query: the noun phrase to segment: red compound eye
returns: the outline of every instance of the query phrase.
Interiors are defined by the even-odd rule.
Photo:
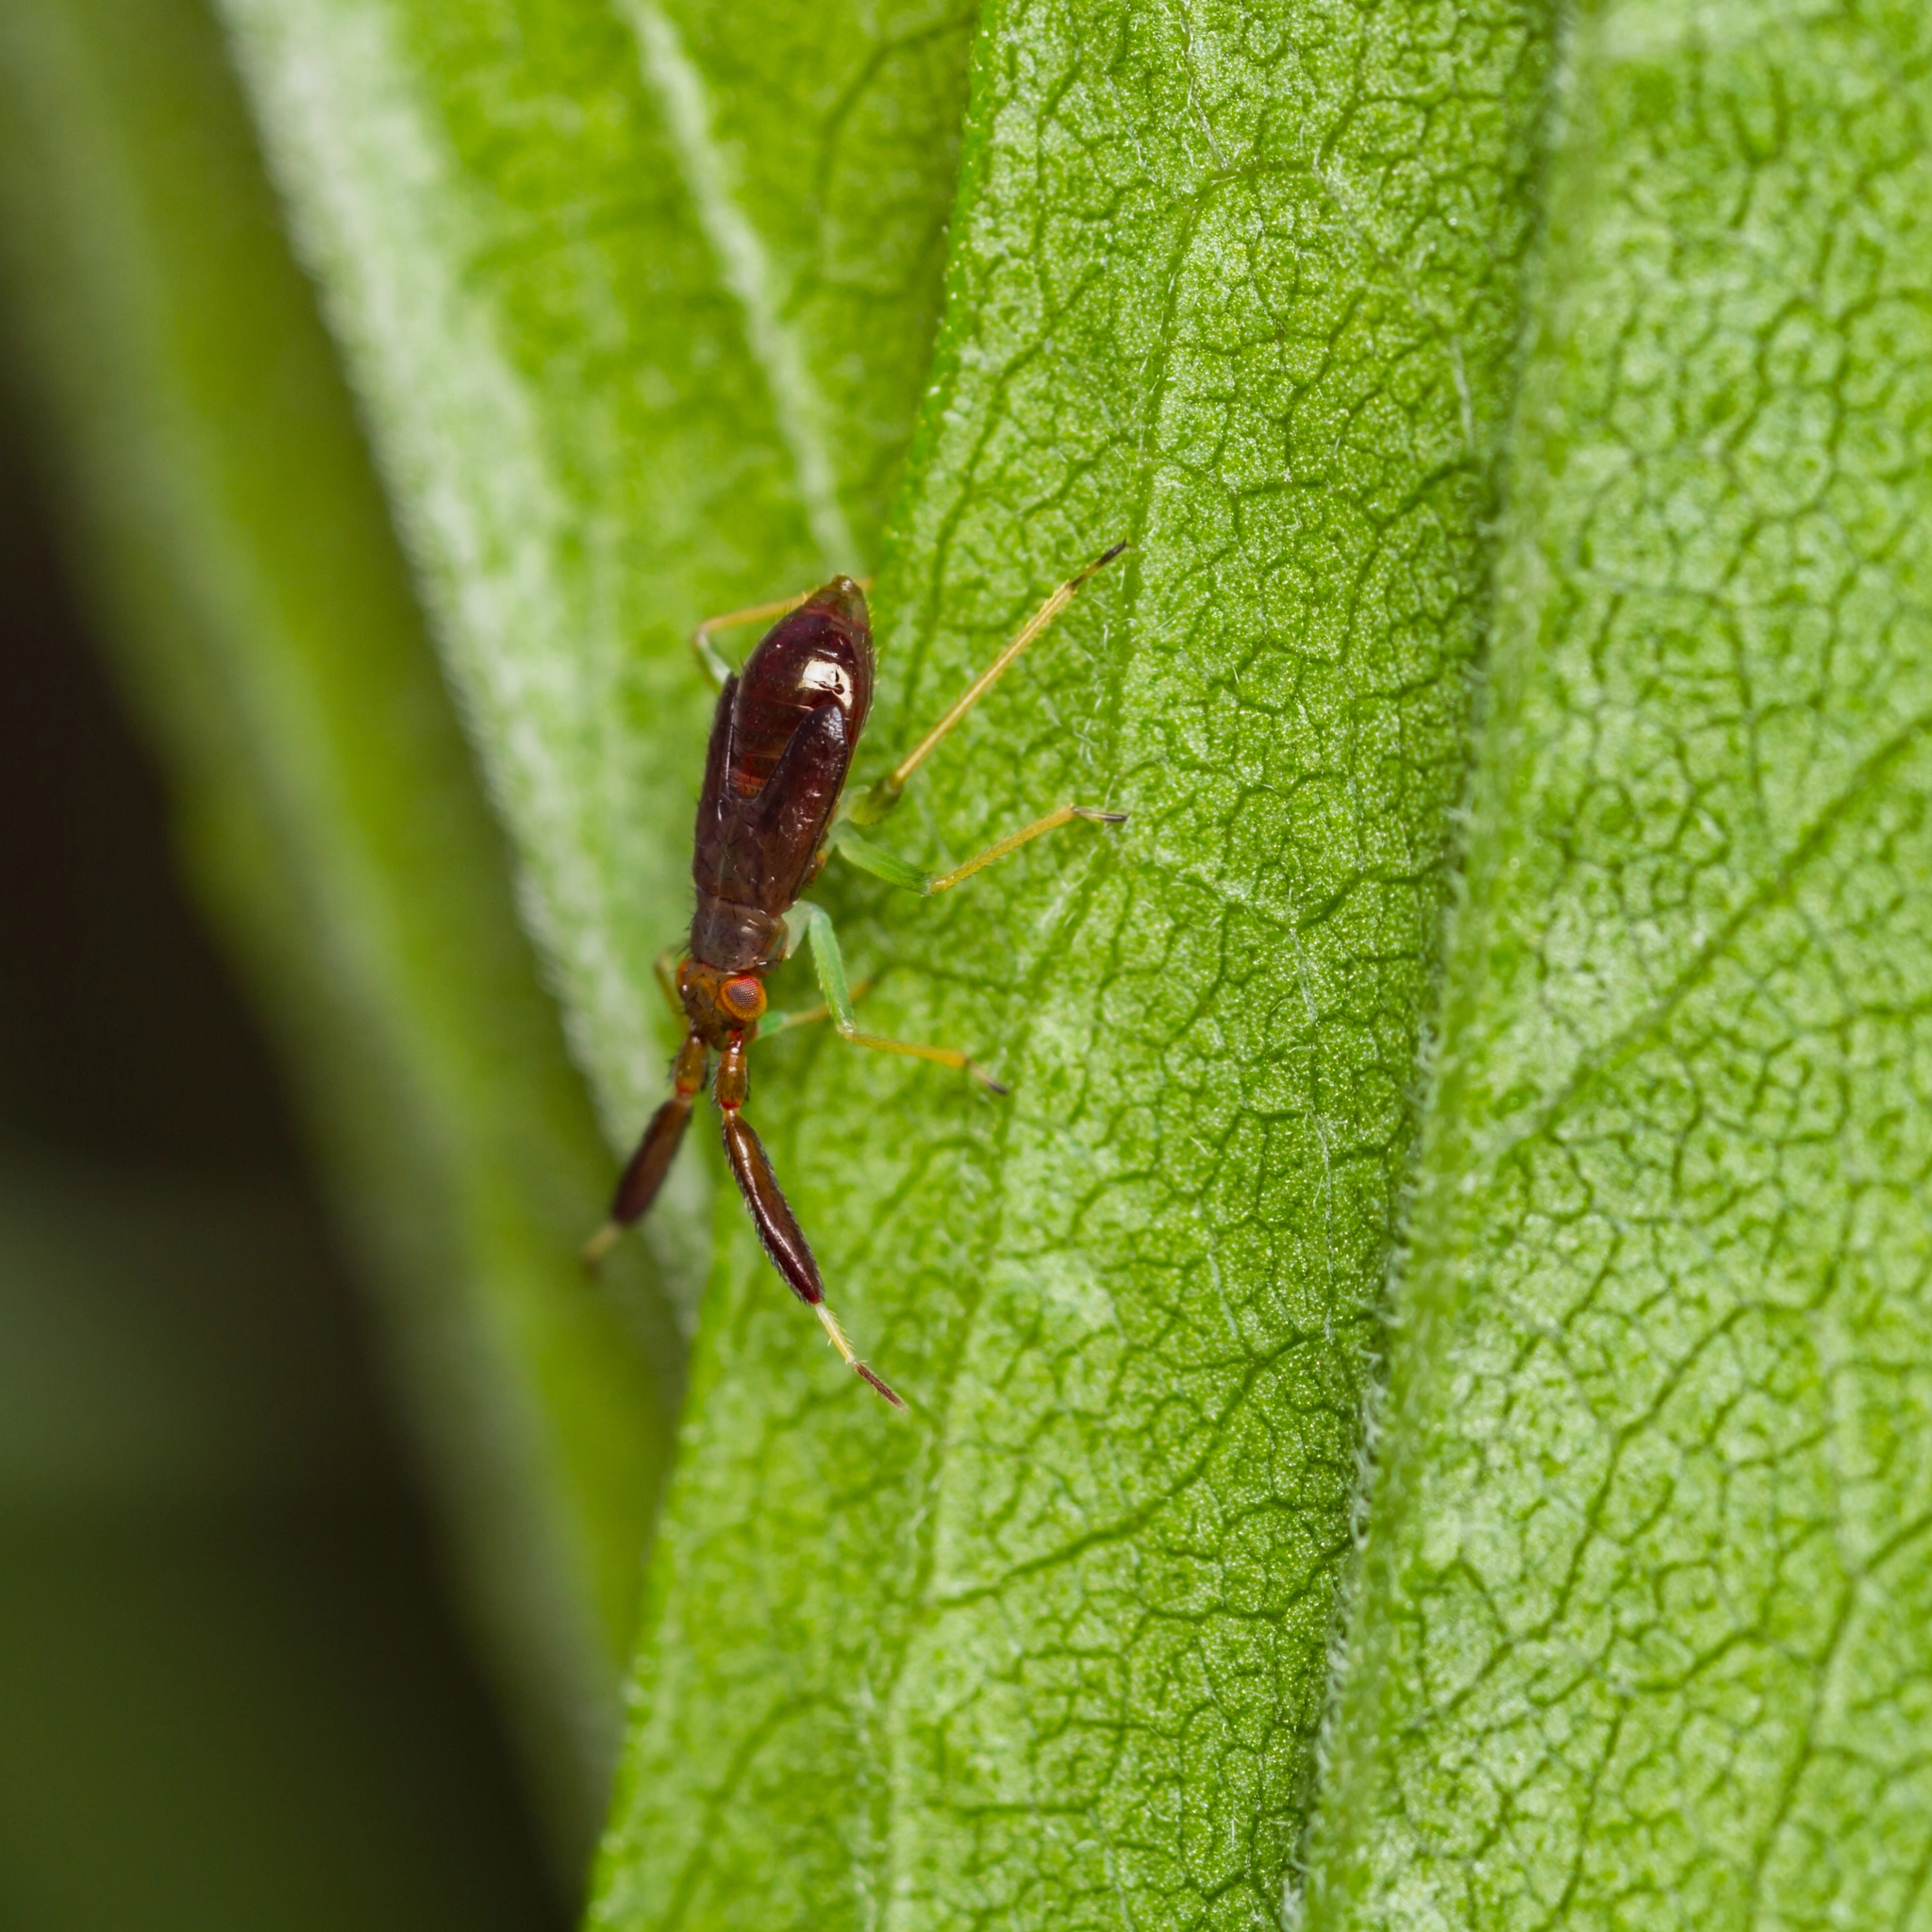
[[[767,1003],[765,990],[760,980],[748,974],[726,979],[720,987],[719,998],[725,1010],[735,1018],[746,1022],[754,1021],[764,1013]]]

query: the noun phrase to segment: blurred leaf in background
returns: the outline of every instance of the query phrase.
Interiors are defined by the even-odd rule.
[[[202,891],[242,954],[299,1081],[358,1257],[380,1293],[397,1381],[441,1499],[475,1639],[501,1697],[566,1887],[574,1886],[600,1810],[644,1548],[681,1374],[681,1338],[641,1251],[597,1293],[577,1275],[573,1248],[602,1205],[607,1161],[516,922],[500,841],[476,787],[312,300],[289,258],[214,24],[186,0],[93,7],[28,1],[0,22],[0,189],[20,387],[58,463],[76,575],[169,760],[183,849]]]
[[[0,437],[0,573],[8,586],[0,733],[0,1924],[25,1928],[473,1927],[535,1932],[559,1919],[495,1713],[462,1649],[346,1270],[304,1166],[268,1056],[172,873],[158,781],[118,715],[8,437]]]
[[[575,1276],[575,1250],[608,1181],[512,931],[501,855],[480,816],[326,351],[280,243],[213,33],[196,7],[157,0],[132,11],[29,5],[7,23],[9,246],[23,369],[47,437],[63,449],[76,554],[172,755],[197,872],[248,953],[336,1163],[343,1201],[387,1284],[408,1399],[433,1445],[494,1674],[525,1743],[561,1872],[578,1882],[616,1711],[606,1659],[623,1657],[681,1345],[638,1252],[596,1298]],[[956,8],[825,39],[825,16],[795,8],[789,45],[842,58],[810,75],[817,110],[859,154],[882,154],[875,200],[724,290],[687,195],[715,188],[717,159],[690,107],[691,64],[670,15],[641,21],[622,100],[657,169],[618,142],[607,204],[564,237],[629,271],[663,365],[642,371],[641,403],[668,424],[691,415],[684,458],[642,474],[669,503],[694,486],[736,497],[750,478],[716,337],[735,338],[743,299],[808,303],[824,313],[812,380],[852,417],[839,502],[815,504],[816,526],[875,533],[922,378],[933,319],[969,26]],[[681,860],[620,791],[593,815],[620,856],[608,899],[681,900]],[[561,284],[553,256],[519,261],[532,354],[553,380],[596,330],[544,325]],[[676,757],[606,775],[670,793],[686,763],[699,695],[669,622]],[[894,299],[908,312],[885,379],[849,351],[851,324]],[[467,71],[453,60],[456,127],[502,162],[501,119],[475,112]],[[511,203],[583,187],[572,158],[508,173]],[[557,9],[561,76],[580,80],[601,43]],[[767,192],[835,201],[839,168],[809,181],[774,155]],[[473,478],[501,475],[510,412],[459,457]],[[629,676],[629,614],[618,607],[588,627]],[[574,118],[557,70],[525,59],[511,77]],[[667,1212],[653,1229],[672,1273],[690,1276],[694,1247]],[[738,594],[749,556],[724,518],[712,519],[732,565],[711,578]],[[598,520],[619,560],[638,530],[664,529],[662,514]],[[591,688],[581,720],[596,734],[622,721],[623,695]],[[621,987],[623,1028],[645,1043],[658,1008]],[[447,8],[422,23],[461,47],[461,22]],[[769,33],[743,42],[748,59],[786,62]],[[719,79],[724,99],[762,84],[752,68]],[[652,591],[681,629],[697,600]],[[586,370],[592,431],[605,375]],[[758,421],[801,419],[755,395]],[[660,1071],[647,1044],[634,1093]],[[541,691],[512,696],[539,723]],[[541,527],[515,506],[516,537]]]

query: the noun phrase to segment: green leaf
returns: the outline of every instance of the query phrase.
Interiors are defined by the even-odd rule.
[[[1135,543],[936,758],[878,839],[924,865],[956,860],[1063,799],[1131,808],[1125,828],[1069,827],[942,900],[918,905],[834,869],[822,885],[879,1031],[965,1044],[1015,1084],[996,1104],[943,1074],[803,1036],[759,1051],[751,1103],[849,1328],[914,1406],[891,1416],[828,1358],[733,1213],[699,1339],[685,1443],[656,1556],[633,1742],[592,1917],[605,1926],[1272,1924],[1302,1818],[1356,1466],[1358,1404],[1410,1132],[1411,1067],[1442,901],[1449,807],[1460,789],[1467,667],[1481,627],[1491,454],[1500,432],[1547,42],[1541,12],[1495,3],[1426,13],[1333,7],[1158,10],[1052,3],[991,8],[982,28],[939,368],[875,607],[883,650],[875,758],[905,746],[1066,570],[1121,537]]]
[[[59,444],[77,568],[173,767],[181,836],[200,885],[245,955],[294,1062],[353,1233],[384,1296],[400,1364],[445,1501],[488,1661],[527,1757],[561,1870],[576,1884],[615,1744],[613,1708],[679,1374],[679,1337],[641,1266],[600,1300],[577,1277],[572,1247],[608,1184],[594,1126],[514,917],[500,841],[475,782],[311,296],[288,257],[215,28],[191,0],[17,0],[0,18],[0,224],[23,358],[46,430]]]
[[[1932,34],[1923,9],[1607,0],[1576,28],[1514,465],[1493,680],[1368,1549],[1307,1899],[1308,1926],[1860,1926],[1924,1924],[1932,1804],[1924,1634],[1931,1610],[1932,1105]]]
[[[723,58],[717,9],[630,0],[612,9],[526,0],[223,0],[293,217],[357,381],[450,668],[519,852],[526,909],[546,950],[613,1141],[632,1137],[660,1095],[671,1026],[648,968],[689,919],[689,825],[709,702],[683,642],[698,617],[789,591],[869,560],[938,316],[939,241],[950,198],[966,44],[957,3],[841,8],[792,0],[737,16]],[[693,1302],[702,1268],[700,1162],[684,1162],[646,1235]]]
[[[969,33],[958,4],[839,9],[799,0],[745,17],[721,51],[710,8],[433,0],[225,0],[224,8],[292,219],[343,348],[452,675],[518,852],[524,908],[541,938],[613,1144],[634,1136],[661,1091],[670,1029],[650,964],[689,918],[689,825],[709,699],[683,642],[695,618],[858,566],[874,544],[937,325],[941,237],[952,191]],[[705,1161],[688,1156],[645,1235],[688,1310],[702,1279]],[[590,1211],[550,1252],[561,1260],[599,1219]]]
[[[678,638],[713,610],[881,562],[882,685],[871,756],[908,741],[1047,587],[1117,537],[1135,547],[1074,608],[924,772],[883,838],[911,864],[940,869],[1054,803],[1129,808],[1120,831],[1080,824],[921,906],[836,870],[822,889],[882,1032],[959,1041],[1015,1084],[994,1104],[929,1068],[863,1058],[805,1031],[759,1048],[752,1105],[832,1282],[834,1304],[915,1410],[876,1407],[821,1347],[727,1196],[683,1454],[654,1569],[627,1763],[594,1916],[610,1925],[1274,1924],[1315,1775],[1325,1647],[1357,1500],[1358,1413],[1411,1149],[1415,1047],[1447,888],[1470,667],[1489,621],[1486,525],[1517,337],[1517,270],[1538,198],[1547,204],[1525,390],[1517,407],[1495,665],[1362,1578],[1305,1902],[1314,1924],[1907,1923],[1924,1912],[1928,31],[1915,11],[1600,0],[1576,21],[1553,175],[1537,165],[1548,22],[1525,0],[1129,8],[1104,0],[998,0],[981,21],[942,331],[926,391],[964,22],[953,1],[887,9],[629,0],[223,0],[615,1141],[660,1091],[665,1030],[648,963],[688,904],[683,853],[707,697]],[[231,675],[260,713],[202,755],[213,800],[272,747],[280,805],[205,809],[220,858],[267,949],[338,924],[354,881],[276,859],[336,820],[299,790],[304,710]],[[468,1018],[411,1008],[410,1039],[498,1123],[541,1117],[516,1034],[487,1066]],[[137,260],[78,189],[37,232],[56,264]],[[42,331],[77,421],[144,423],[133,361],[87,399],[58,325]],[[650,1239],[680,1291],[694,1291],[701,1162],[653,1219]],[[431,1177],[395,1120],[358,1115],[355,1158]],[[419,831],[408,757],[368,801],[371,827]],[[289,465],[211,466],[237,507],[285,498]],[[360,608],[315,561],[291,582],[291,611]],[[50,152],[82,92],[28,93]],[[447,880],[490,879],[491,861],[417,874],[441,925]],[[486,1173],[524,1187],[572,1129]],[[208,225],[172,217],[184,288]],[[305,982],[346,1003],[358,956]],[[96,476],[142,475],[94,430]],[[335,1037],[378,1042],[381,999]],[[373,505],[340,555],[380,550]]]

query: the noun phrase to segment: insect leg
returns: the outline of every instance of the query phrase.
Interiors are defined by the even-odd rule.
[[[777,1033],[794,1029],[824,1021],[830,1017],[830,1007],[825,1001],[822,1001],[811,1008],[795,1012],[767,1011],[758,1022],[758,1041],[762,1041]],[[855,1006],[872,988],[874,981],[867,980],[850,989],[850,997]]]
[[[1128,813],[1067,804],[1002,840],[943,874],[929,874],[876,846],[848,826],[838,827],[831,843],[850,863],[895,886],[926,897],[945,891],[1047,832],[1075,821],[1113,824],[1124,823]]]
[[[789,597],[738,609],[704,620],[694,628],[690,640],[691,649],[716,689],[722,689],[730,673],[711,640],[714,631],[776,619],[801,607],[813,592],[808,590]],[[856,579],[861,591],[871,587],[871,577]]]
[[[1003,1095],[1009,1090],[960,1050],[890,1039],[858,1032],[833,922],[822,908],[802,902],[791,910],[806,920],[815,968],[835,1029],[849,1044],[920,1058],[970,1074],[995,1094]]]
[[[654,973],[660,991],[672,1010],[681,1024],[687,1024],[687,1015],[677,987],[676,969],[679,956],[676,948],[666,948],[658,953],[654,962]]]
[[[779,1186],[763,1145],[741,1110],[748,1089],[742,1037],[735,1035],[720,1064],[715,1091],[722,1117],[724,1145],[735,1178],[769,1258],[794,1293],[812,1308],[846,1364],[894,1407],[905,1408],[905,1401],[858,1357],[825,1302],[822,1279],[806,1237]]]
[[[684,1041],[674,1067],[674,1093],[654,1114],[618,1181],[608,1221],[580,1250],[585,1269],[592,1271],[628,1227],[643,1216],[658,1195],[688,1125],[695,1098],[703,1086],[708,1057],[702,1041],[694,1032]]]
[[[1023,652],[1047,628],[1091,577],[1120,556],[1128,547],[1124,541],[1112,546],[1057,588],[919,742],[889,774],[874,784],[851,808],[848,817],[857,825],[878,824],[894,808],[908,778]]]

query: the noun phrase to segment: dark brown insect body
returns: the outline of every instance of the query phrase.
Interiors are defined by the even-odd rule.
[[[732,1172],[769,1257],[794,1292],[812,1307],[847,1363],[895,1407],[902,1399],[856,1356],[827,1307],[817,1263],[742,1108],[748,1092],[747,1048],[760,1032],[827,1017],[847,1041],[969,1071],[995,1091],[1005,1091],[958,1050],[888,1040],[858,1031],[835,935],[824,911],[800,900],[833,849],[890,882],[924,894],[943,891],[1020,844],[1075,817],[1118,823],[1124,814],[1065,806],[944,875],[926,875],[874,846],[855,829],[889,813],[910,773],[1076,590],[1116,549],[1059,590],[924,741],[854,809],[840,803],[872,701],[875,659],[864,596],[853,579],[836,578],[787,611],[753,650],[740,674],[723,675],[695,824],[692,870],[696,897],[688,950],[675,968],[675,993],[688,1030],[674,1065],[672,1096],[657,1111],[619,1181],[609,1221],[585,1250],[591,1262],[647,1210],[661,1188],[700,1092],[710,1078]],[[768,1016],[764,975],[808,934],[826,1004],[812,1013]],[[696,642],[709,662],[708,628],[702,626]],[[770,614],[770,607],[712,625]]]
[[[825,1298],[817,1265],[758,1136],[741,1111],[747,1094],[746,1049],[768,1005],[762,976],[791,951],[785,917],[824,861],[824,842],[871,705],[875,660],[863,594],[850,579],[837,577],[773,628],[718,694],[695,824],[692,869],[696,898],[688,953],[678,965],[676,989],[691,1028],[674,1069],[674,1094],[656,1114],[619,1183],[610,1219],[621,1225],[641,1217],[661,1187],[715,1055],[719,1056],[714,1090],[732,1171],[773,1263],[802,1301],[823,1311]],[[841,1346],[858,1374],[896,1405],[897,1393]],[[824,1312],[836,1342],[844,1340]]]
[[[824,842],[871,705],[875,660],[863,594],[850,579],[837,578],[772,629],[719,694],[696,821],[692,869],[697,899],[680,992],[695,1030],[717,1049],[746,1021],[743,1013],[717,996],[732,974],[761,974],[789,952],[784,917],[824,863]]]

